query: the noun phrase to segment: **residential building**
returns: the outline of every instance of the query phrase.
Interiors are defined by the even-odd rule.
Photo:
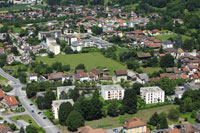
[[[58,55],[60,52],[60,45],[57,44],[56,40],[51,38],[47,38],[46,41],[47,46],[49,50],[50,51],[54,53],[56,55]]]
[[[125,89],[124,89],[119,85],[102,85],[101,88],[101,93],[102,97],[106,100],[110,100],[115,99],[119,100],[123,99],[124,95],[124,93]]]
[[[73,106],[74,103],[72,99],[67,99],[63,100],[56,100],[52,101],[52,111],[54,115],[54,118],[57,119],[58,119],[58,116],[59,108],[62,103],[67,102],[71,103]]]
[[[126,119],[125,124],[123,126],[123,133],[147,133],[147,130],[146,123],[142,121],[138,118],[137,117],[134,117]]]
[[[74,89],[76,87],[74,86],[60,86],[62,87],[57,87],[57,98],[60,99],[60,96],[62,92],[65,92],[67,94],[70,89]]]
[[[11,96],[6,96],[4,97],[5,101],[5,102],[6,107],[9,107],[11,109],[16,109],[18,106],[18,102],[15,97],[14,95],[9,95]]]
[[[63,73],[64,72],[59,72],[55,73],[51,73],[49,76],[48,74],[48,80],[55,81],[61,81],[62,83],[66,80],[69,80],[69,76],[68,75]]]
[[[163,40],[162,45],[163,49],[169,48],[173,48],[174,43],[172,41],[168,40],[164,41]]]
[[[89,126],[86,126],[82,127],[78,128],[78,129],[77,133],[107,133],[106,130],[100,128],[98,129],[93,129]]]
[[[32,73],[31,75],[30,73],[29,80],[32,81],[36,81],[37,83],[38,79],[37,75],[39,74],[36,73]]]
[[[5,124],[0,124],[0,132],[3,133],[7,133],[12,132],[12,131],[9,126],[3,125]]]
[[[165,93],[160,87],[156,86],[151,86],[153,87],[141,87],[140,90],[140,95],[141,97],[146,103],[147,104],[155,103],[164,102],[165,97]]]
[[[0,100],[4,99],[5,95],[2,89],[0,89]]]
[[[123,78],[123,80],[127,80],[127,72],[128,74],[127,70],[123,69],[119,70],[115,70],[115,76],[116,82],[120,82]]]
[[[38,32],[38,39],[41,40],[48,36],[48,35],[53,38],[59,38],[60,37],[62,33],[61,30],[54,30],[50,31],[42,31]]]

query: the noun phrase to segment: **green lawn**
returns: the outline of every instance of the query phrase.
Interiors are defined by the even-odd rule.
[[[169,35],[159,35],[155,36],[155,38],[163,41],[168,40],[170,38],[174,38],[174,37],[178,35],[176,34],[171,34]],[[182,40],[190,39],[190,37],[185,35],[180,35],[182,38]]]
[[[119,69],[124,69],[127,67],[111,59],[104,57],[101,53],[95,52],[93,53],[86,53],[76,54],[58,55],[53,58],[45,57],[37,57],[36,61],[42,61],[50,65],[55,62],[60,62],[64,65],[69,64],[72,70],[73,71],[78,64],[83,64],[87,67],[86,68],[88,71],[93,68],[100,67],[107,67],[109,70],[111,75],[115,74],[114,73],[114,70]]]
[[[92,127],[93,128],[105,128],[105,129],[117,127],[122,126],[122,125],[125,120],[126,119],[132,117],[137,117],[141,119],[142,121],[147,122],[152,115],[156,112],[159,113],[164,112],[168,113],[168,112],[171,108],[175,108],[178,106],[176,105],[167,105],[165,106],[157,107],[148,109],[140,110],[135,114],[131,115],[124,115],[116,117],[109,117],[103,118],[99,120],[90,121],[86,121],[85,125],[88,125]],[[168,124],[172,124],[177,122],[173,122],[168,120]]]
[[[158,71],[162,69],[159,67],[149,67],[143,68],[145,67],[140,67],[140,68],[144,73],[151,74],[156,71]]]
[[[38,124],[28,115],[23,115],[19,116],[11,117],[11,121],[12,120],[15,122],[17,122],[17,120],[23,120],[31,124],[33,126],[39,128]],[[32,123],[30,123],[30,122],[31,122]]]
[[[180,117],[184,119],[187,118],[189,122],[194,124],[198,122],[195,121],[195,118],[191,118],[191,112],[187,112],[183,114],[180,114]]]
[[[17,10],[22,10],[31,8],[27,6],[29,5],[28,4],[18,4],[14,5],[10,7],[0,8],[0,11],[6,11]]]
[[[0,75],[0,81],[3,81],[8,82],[8,79],[5,78]]]

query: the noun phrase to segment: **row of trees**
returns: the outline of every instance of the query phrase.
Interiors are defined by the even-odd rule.
[[[77,5],[89,5],[87,4],[92,5],[104,5],[104,0],[47,0],[47,3],[52,6],[56,5],[60,5],[64,6],[72,4]]]

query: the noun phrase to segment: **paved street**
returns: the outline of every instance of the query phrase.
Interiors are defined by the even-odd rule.
[[[22,86],[23,86],[18,79],[15,78],[6,73],[0,68],[0,75],[4,77],[13,82],[11,85],[14,89],[14,91],[13,89],[14,95],[18,96],[18,97],[21,102],[23,106],[26,110],[26,113],[30,115],[35,121],[38,125],[44,128],[47,133],[55,133],[60,132],[58,128],[54,125],[53,124],[49,119],[44,119],[42,118],[46,115],[42,114],[44,113],[38,114],[38,112],[42,112],[42,111],[38,109],[35,105],[30,106],[30,105],[32,102],[27,98],[25,93],[22,93]],[[31,111],[33,110],[34,112]]]

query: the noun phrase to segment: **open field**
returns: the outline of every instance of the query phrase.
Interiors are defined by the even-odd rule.
[[[170,38],[175,38],[173,37],[177,36],[177,34],[172,34],[168,35],[158,35],[154,37],[163,41],[168,40]],[[190,39],[190,37],[185,35],[180,35],[182,38],[182,40]]]
[[[33,8],[41,8],[44,6],[42,5],[33,5],[33,6],[29,4],[16,4],[18,5],[14,5],[10,7],[8,7],[0,8],[0,12],[1,10],[3,14],[4,12],[2,11],[8,11],[19,10],[23,10]]]
[[[88,71],[93,68],[100,67],[107,67],[109,70],[111,75],[115,74],[114,73],[114,70],[119,69],[123,69],[127,68],[123,65],[111,59],[104,57],[101,53],[95,52],[93,53],[88,53],[76,54],[58,55],[53,58],[45,57],[38,57],[37,56],[36,61],[42,61],[50,65],[55,62],[60,62],[64,65],[69,64],[72,70],[74,70],[77,65],[80,64],[84,64],[86,68]]]
[[[140,67],[140,68],[144,73],[151,74],[156,71],[158,71],[162,69],[159,67],[149,67],[143,68],[145,67]]]
[[[31,124],[29,124],[35,127],[39,128],[39,126],[37,124],[29,115],[21,115],[21,116],[15,116],[15,117],[11,117],[11,119],[12,121],[17,122],[17,120],[23,120]],[[31,122],[31,123],[30,122]]]
[[[159,113],[164,112],[168,113],[168,112],[171,108],[175,108],[179,106],[176,105],[168,105],[164,106],[152,108],[141,110],[139,110],[136,114],[130,115],[124,115],[116,117],[109,117],[103,118],[99,120],[90,121],[86,121],[85,125],[88,125],[92,127],[93,128],[105,128],[105,129],[117,127],[122,126],[122,125],[126,118],[135,117],[137,117],[141,119],[142,121],[147,122],[152,115],[153,114],[156,112]],[[168,119],[168,124],[172,124],[177,122],[169,121]]]
[[[0,81],[3,81],[8,82],[8,80],[0,75]]]

